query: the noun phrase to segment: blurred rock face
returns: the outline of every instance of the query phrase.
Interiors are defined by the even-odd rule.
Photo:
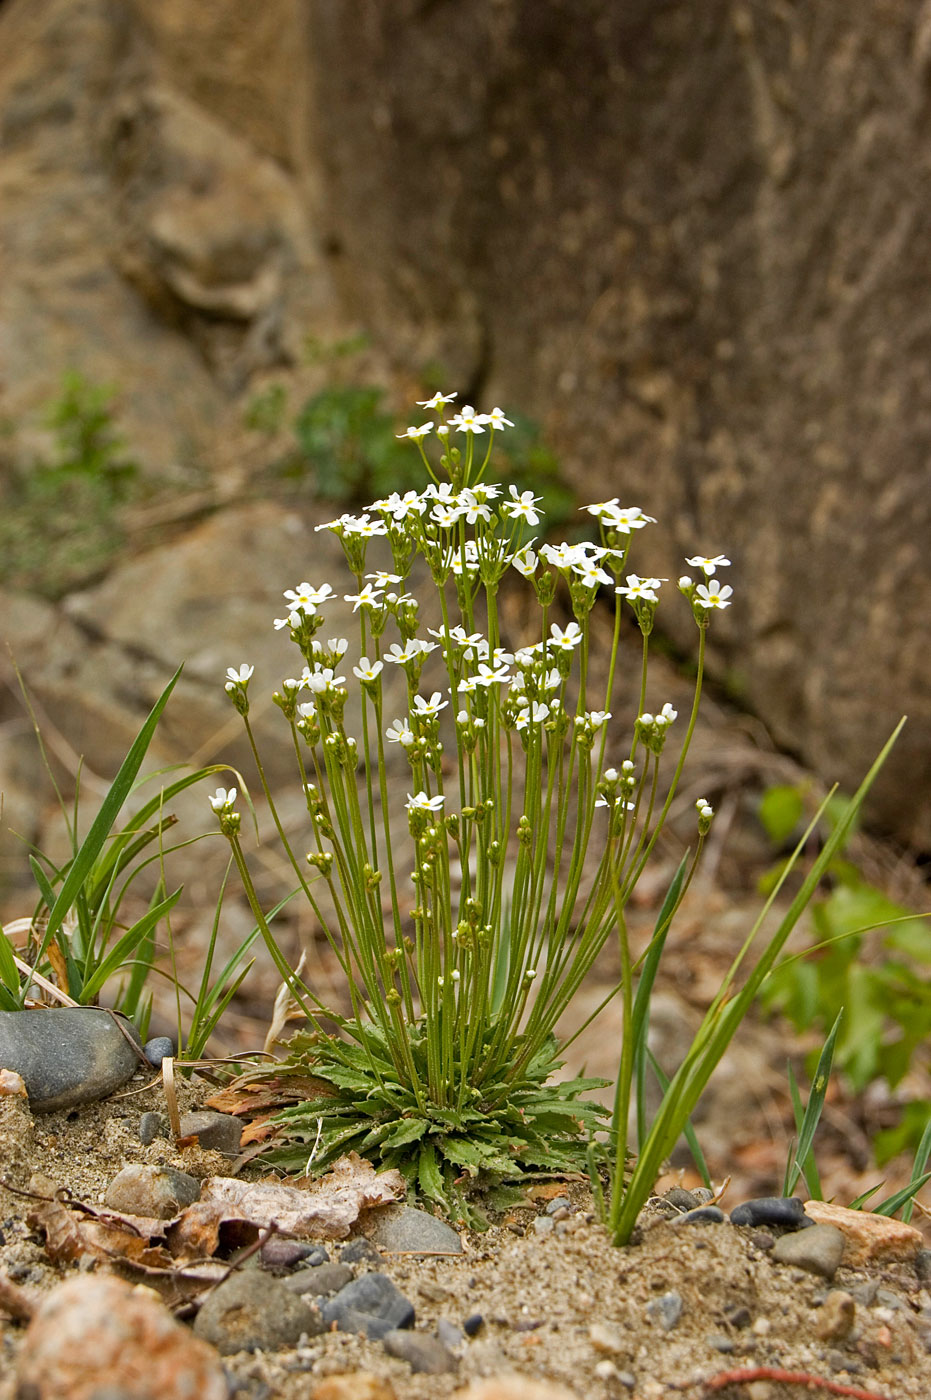
[[[676,579],[686,554],[727,552],[737,600],[715,629],[714,667],[789,749],[851,789],[902,712],[911,720],[878,788],[873,820],[923,849],[931,847],[929,569],[931,384],[924,370],[931,301],[928,127],[931,29],[907,0],[855,8],[830,0],[814,15],[748,5],[538,0],[269,2],[246,13],[234,0],[138,0],[124,7],[91,0],[7,0],[0,11],[0,229],[6,269],[0,296],[5,412],[14,417],[50,397],[67,362],[119,383],[127,398],[126,434],[158,464],[184,440],[236,434],[231,401],[260,371],[294,362],[304,333],[324,334],[361,319],[407,370],[438,360],[464,396],[516,406],[542,420],[586,497],[619,496],[661,519],[639,558],[643,569]],[[664,622],[691,649],[692,620],[672,605]]]

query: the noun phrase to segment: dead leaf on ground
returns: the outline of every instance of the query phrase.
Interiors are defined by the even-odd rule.
[[[271,1075],[265,1070],[256,1078],[257,1070],[241,1076],[206,1100],[206,1107],[235,1116],[241,1117],[269,1111],[277,1112],[291,1104],[321,1097],[332,1097],[334,1093],[333,1085],[327,1081],[307,1075],[291,1074]]]

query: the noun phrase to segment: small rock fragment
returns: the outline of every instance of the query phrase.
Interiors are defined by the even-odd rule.
[[[293,1294],[317,1297],[325,1297],[333,1295],[350,1283],[354,1277],[353,1270],[347,1265],[339,1263],[325,1263],[301,1269],[284,1280],[284,1284]]]
[[[677,1212],[686,1212],[694,1209],[703,1203],[692,1192],[680,1187],[673,1187],[665,1193],[660,1199],[675,1208]]]
[[[178,1323],[151,1290],[143,1286],[135,1287],[115,1277],[83,1275],[61,1284],[45,1299],[25,1334],[17,1365],[18,1395],[36,1400],[96,1400],[105,1395],[128,1395],[133,1400],[178,1400],[195,1395],[198,1400],[228,1400],[228,1384],[216,1352]]]
[[[531,1228],[532,1233],[539,1237],[545,1237],[553,1232],[555,1228],[555,1223],[553,1219],[545,1215],[535,1217],[532,1223]]]
[[[201,1190],[200,1182],[186,1173],[171,1167],[140,1164],[131,1164],[121,1169],[111,1182],[106,1193],[105,1202],[110,1209],[129,1214],[167,1220],[179,1214],[181,1210],[199,1199]]]
[[[455,1392],[453,1400],[578,1400],[577,1394],[560,1385],[519,1375],[492,1378],[474,1382],[466,1389]]]
[[[687,1225],[694,1226],[726,1223],[726,1217],[724,1213],[719,1207],[712,1205],[703,1205],[693,1209],[676,1218],[672,1223],[677,1227]]]
[[[381,1256],[370,1240],[363,1236],[351,1240],[339,1250],[339,1261],[348,1264],[364,1263],[380,1269],[382,1261]]]
[[[415,1308],[399,1291],[387,1275],[377,1272],[369,1272],[354,1280],[322,1304],[321,1312],[324,1323],[328,1328],[334,1321],[340,1331],[365,1333],[369,1338],[380,1339],[389,1331],[413,1327],[415,1319]]]
[[[102,1008],[67,1007],[44,1010],[0,1011],[0,1066],[18,1073],[24,1081],[31,1108],[35,1111],[52,1111],[102,1099],[124,1085],[132,1076],[138,1065],[138,1034],[129,1022]]]
[[[556,1215],[559,1211],[571,1209],[571,1203],[569,1198],[565,1196],[556,1196],[545,1206],[545,1215]]]
[[[147,1041],[143,1047],[143,1053],[150,1064],[155,1068],[160,1068],[162,1061],[175,1055],[175,1049],[172,1040],[166,1036],[157,1036]]]
[[[817,1316],[816,1331],[819,1338],[825,1341],[841,1341],[848,1337],[854,1328],[856,1320],[856,1305],[853,1297],[844,1290],[836,1289],[828,1293]]]
[[[197,1110],[181,1115],[180,1124],[182,1137],[196,1136],[202,1148],[221,1152],[230,1155],[236,1155],[239,1151],[244,1122],[240,1118],[208,1110]]]
[[[301,1298],[296,1297],[283,1283],[255,1269],[234,1274],[215,1289],[201,1308],[194,1323],[194,1332],[217,1348],[221,1355],[230,1355],[239,1351],[272,1350],[295,1345],[303,1333],[312,1336],[321,1334],[325,1329],[320,1313]]]
[[[602,1323],[594,1323],[589,1328],[589,1339],[594,1349],[603,1354],[615,1355],[625,1352],[628,1348],[624,1335],[618,1328]]]
[[[840,1264],[844,1253],[845,1238],[842,1232],[829,1225],[814,1225],[809,1229],[782,1236],[775,1244],[770,1256],[781,1264],[794,1266],[829,1279],[833,1276]]]
[[[869,1263],[901,1261],[908,1262],[915,1260],[924,1243],[922,1235],[912,1225],[867,1211],[854,1210],[825,1202],[809,1201],[804,1208],[811,1219],[821,1224],[833,1226],[841,1230],[846,1238],[845,1266],[857,1268]]]
[[[453,1372],[457,1369],[458,1361],[435,1336],[410,1330],[391,1330],[383,1336],[382,1343],[387,1353],[407,1362],[414,1373],[433,1374],[443,1374]]]
[[[468,1338],[475,1337],[484,1324],[484,1318],[482,1314],[477,1313],[469,1316],[463,1322],[463,1330]]]
[[[926,1283],[931,1282],[931,1249],[921,1248],[916,1255],[914,1260],[916,1272],[920,1280]]]
[[[159,1136],[167,1137],[168,1131],[167,1119],[157,1112],[148,1111],[141,1114],[139,1122],[138,1135],[140,1142],[144,1145],[149,1145]]]
[[[381,1379],[371,1372],[352,1372],[327,1377],[316,1384],[310,1394],[310,1400],[396,1400],[396,1392],[389,1382]]]
[[[304,1242],[279,1235],[274,1235],[264,1241],[260,1251],[261,1266],[271,1272],[288,1270],[299,1264],[312,1267],[328,1262],[329,1256],[325,1247],[318,1245],[311,1245]]]
[[[443,1345],[450,1348],[460,1346],[466,1339],[464,1332],[447,1318],[442,1317],[437,1320],[436,1336]]]
[[[378,1212],[376,1224],[371,1234],[373,1243],[389,1253],[462,1254],[462,1245],[459,1235],[449,1224],[426,1211],[402,1205],[385,1207]]]
[[[681,1296],[676,1291],[670,1291],[651,1301],[645,1308],[646,1316],[651,1320],[659,1323],[664,1331],[670,1331],[676,1324],[681,1316],[683,1304]]]
[[[736,1226],[777,1226],[789,1229],[804,1229],[809,1223],[804,1204],[798,1197],[763,1197],[753,1199],[740,1204],[730,1212],[731,1223]]]
[[[28,1097],[25,1083],[21,1075],[13,1070],[0,1068],[0,1096],[14,1096],[24,1098]]]

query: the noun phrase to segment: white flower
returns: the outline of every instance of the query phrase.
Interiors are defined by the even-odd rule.
[[[353,609],[354,614],[361,607],[371,608],[379,605],[382,590],[373,588],[371,584],[366,583],[358,595],[344,595],[344,600],[354,604]]]
[[[414,743],[415,737],[406,719],[395,719],[386,731],[386,736],[390,742],[397,743],[404,747],[409,747]]]
[[[636,575],[628,575],[625,586],[619,586],[615,587],[615,593],[625,597],[632,603],[637,598],[647,602],[658,603],[658,596],[653,585],[658,586],[661,580],[643,579]]]
[[[218,788],[214,796],[207,798],[211,807],[215,812],[230,811],[237,797],[237,790],[235,787],[228,789],[222,788]]]
[[[712,558],[700,556],[685,559],[690,566],[701,568],[707,577],[714,575],[718,567],[729,566],[731,561],[726,557],[722,555],[718,555]]]
[[[483,417],[477,414],[471,405],[464,405],[458,414],[452,416],[449,421],[450,426],[461,432],[480,434],[484,432]]]
[[[577,564],[585,562],[588,558],[587,550],[585,545],[571,545],[565,542],[559,545],[553,545],[545,544],[541,546],[539,553],[547,562],[560,569],[568,569]]]
[[[609,501],[590,504],[580,508],[595,517],[601,519],[612,514],[619,504],[618,498],[613,498]]]
[[[345,678],[341,676],[335,676],[332,668],[323,668],[307,676],[305,683],[314,694],[323,693],[330,689],[345,684]]]
[[[300,704],[297,708],[297,712],[301,719],[310,720],[314,719],[317,711],[315,703],[311,701],[307,701]]]
[[[457,396],[456,392],[446,395],[437,392],[432,398],[426,401],[417,401],[417,406],[423,407],[429,409],[437,409],[442,405],[452,402]]]
[[[366,578],[372,581],[377,588],[381,589],[385,588],[391,584],[395,584],[403,582],[402,577],[385,571],[378,571],[366,575]]]
[[[695,591],[695,602],[699,607],[707,609],[712,608],[723,609],[730,605],[729,599],[733,592],[732,586],[722,585],[714,578],[709,578],[706,584],[699,584]]]
[[[524,577],[531,578],[535,575],[538,564],[537,556],[528,544],[512,556],[511,563]]]
[[[601,584],[610,585],[613,581],[610,575],[593,560],[587,559],[573,565],[572,570],[588,587],[596,587]]]
[[[677,583],[678,588],[683,591],[693,588],[693,579],[689,576],[683,575],[678,578]]]
[[[492,667],[481,661],[478,666],[477,674],[472,678],[475,686],[488,687],[497,683],[506,683],[509,678],[509,673],[506,665],[496,664]]]
[[[607,525],[623,534],[628,534],[635,530],[641,529],[648,523],[656,523],[654,518],[644,514],[640,507],[631,507],[627,508],[613,508],[609,515],[605,517]]]
[[[669,726],[676,720],[678,713],[668,701],[663,706],[661,711],[657,717],[657,722],[665,726]]]
[[[611,717],[611,712],[599,711],[592,711],[587,715],[593,731],[600,729]]]
[[[505,426],[513,427],[514,423],[506,418],[503,412],[499,407],[494,407],[490,413],[481,415],[482,421],[489,424],[495,429],[499,429]]]
[[[571,652],[577,646],[581,644],[583,637],[582,631],[578,623],[573,621],[568,624],[565,629],[554,623],[550,629],[550,639],[557,648]]]
[[[466,522],[474,525],[478,520],[489,521],[491,517],[491,510],[485,499],[480,498],[480,494],[466,488],[462,493],[461,499],[460,512],[464,511]]]
[[[254,671],[254,666],[249,664],[243,663],[238,670],[231,667],[227,668],[227,677],[231,683],[246,684],[251,677]]]
[[[426,508],[426,502],[416,492],[409,490],[402,496],[395,491],[388,497],[374,502],[372,508],[391,515],[396,522],[401,522],[413,513],[423,514]]]
[[[421,791],[414,795],[407,794],[407,800],[406,807],[408,811],[436,812],[442,809],[445,799],[441,793],[429,798],[425,791]]]
[[[414,696],[413,703],[415,711],[419,717],[435,717],[444,708],[448,705],[448,701],[443,700],[439,691],[434,691],[428,701],[421,695]]]
[[[425,656],[436,649],[436,644],[414,638],[407,641],[403,647],[396,643],[391,644],[385,658],[388,663],[401,665],[414,661],[421,656]]]
[[[302,614],[296,611],[292,611],[287,617],[274,620],[274,626],[276,630],[280,630],[286,627],[290,627],[294,631],[302,626]]]
[[[383,663],[380,659],[370,663],[366,657],[362,657],[358,666],[353,668],[353,673],[360,681],[367,682],[375,681],[383,669]]]
[[[411,439],[416,440],[424,437],[433,430],[434,425],[431,421],[418,426],[411,426],[406,429],[404,433],[395,436],[401,439]]]
[[[502,503],[502,512],[512,519],[522,519],[535,528],[540,522],[540,513],[537,509],[541,498],[535,497],[530,489],[519,494],[515,486],[511,485],[508,491],[513,500]]]
[[[430,519],[442,528],[449,529],[456,525],[463,511],[461,507],[454,505],[449,505],[439,502],[431,509]]]

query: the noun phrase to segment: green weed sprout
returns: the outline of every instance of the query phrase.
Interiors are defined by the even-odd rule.
[[[235,788],[210,799],[274,961],[309,1020],[274,1073],[279,1083],[293,1076],[296,1102],[279,1115],[267,1157],[290,1172],[323,1166],[350,1147],[401,1169],[424,1196],[469,1218],[466,1187],[508,1182],[527,1172],[585,1168],[587,1143],[606,1113],[583,1096],[598,1080],[552,1081],[559,1064],[557,1025],[608,939],[620,939],[625,1024],[631,1026],[635,975],[624,912],[673,802],[697,718],[709,623],[733,592],[716,578],[725,556],[689,558],[701,581],[684,575],[677,585],[697,624],[699,647],[694,699],[668,784],[660,785],[660,769],[677,714],[671,703],[646,711],[649,645],[663,581],[631,573],[631,547],[652,518],[613,499],[584,507],[599,529],[597,542],[535,546],[526,533],[542,525],[534,493],[486,483],[495,436],[512,426],[501,410],[449,409],[455,395],[437,395],[420,406],[437,416],[401,434],[418,448],[429,485],[376,500],[363,515],[345,514],[325,525],[340,540],[354,585],[343,596],[359,619],[357,642],[319,636],[336,593],[331,582],[303,582],[284,593],[289,611],[274,623],[297,646],[302,665],[272,696],[286,723],[306,801],[306,826],[292,842],[279,816],[249,721],[252,665],[229,667],[225,688],[243,720],[282,847],[345,975],[350,1013],[328,1006],[291,971],[263,917],[241,841]],[[627,607],[639,625],[639,701],[622,762],[605,761]],[[512,570],[524,578],[540,609],[537,641],[510,651],[502,637],[497,600],[503,578]],[[614,601],[614,629],[606,679],[597,692],[589,675],[591,610],[603,593]],[[662,938],[683,897],[714,816],[703,800],[697,804],[695,846],[663,911]],[[407,703],[400,715],[386,712],[383,682],[393,666],[405,676]],[[406,798],[389,782],[388,745],[401,750],[411,773]],[[625,1106],[639,1057],[629,1034],[623,1039],[620,1103]],[[419,620],[424,571],[436,590],[438,626],[423,628]],[[351,684],[361,691],[361,731],[350,734],[344,717]],[[619,1179],[623,1179],[626,1137],[614,1115]],[[563,626],[553,618],[558,594],[570,604],[573,619]]]

